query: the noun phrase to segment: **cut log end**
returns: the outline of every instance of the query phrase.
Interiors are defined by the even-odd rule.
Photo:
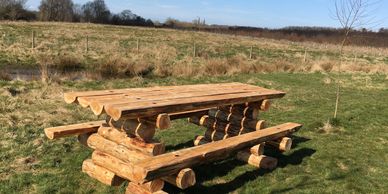
[[[263,143],[261,144],[259,144],[250,148],[250,152],[252,155],[259,156],[264,154],[264,149],[265,145],[264,147],[265,144]]]
[[[111,105],[105,105],[105,111],[108,115],[112,117],[113,120],[117,121],[122,117],[122,113],[121,110],[120,110],[115,107]]]
[[[282,151],[290,151],[292,146],[292,139],[287,137],[286,137],[282,138],[282,139],[279,144],[279,149]]]
[[[204,136],[197,136],[194,140],[194,142],[193,142],[195,146],[197,146],[209,143],[205,138]]]
[[[90,107],[93,113],[98,116],[99,115],[103,114],[104,112],[104,106],[101,104],[97,102],[92,102],[90,105]]]
[[[64,99],[66,103],[70,104],[76,102],[77,98],[74,94],[75,93],[69,92],[71,93],[65,93],[64,95]]]
[[[167,114],[159,114],[156,119],[156,127],[159,129],[167,129],[171,127],[171,123],[170,116]]]
[[[186,169],[181,170],[177,175],[169,176],[163,179],[165,180],[169,183],[183,190],[193,186],[196,184],[196,177],[195,172],[191,169],[190,168],[186,168]]]
[[[271,101],[269,100],[263,100],[260,106],[260,110],[263,111],[268,111],[269,110],[271,105]]]
[[[205,115],[201,117],[199,121],[199,124],[202,126],[204,126],[209,118],[209,116],[207,115]]]
[[[287,137],[284,137],[276,141],[270,141],[266,142],[266,145],[268,145],[276,149],[277,149],[282,152],[286,152],[291,150],[292,144],[292,139]]]
[[[259,120],[256,124],[256,130],[260,130],[266,128],[267,126],[267,124],[265,120]]]
[[[140,138],[146,142],[151,142],[156,132],[155,128],[151,125],[147,125],[146,123],[140,123],[135,132],[135,136]]]
[[[90,106],[90,101],[89,101],[84,98],[77,98],[78,104],[82,106],[80,107],[86,108]]]
[[[55,139],[54,134],[52,131],[51,132],[49,128],[45,128],[47,129],[44,129],[44,132],[47,138],[51,140]]]

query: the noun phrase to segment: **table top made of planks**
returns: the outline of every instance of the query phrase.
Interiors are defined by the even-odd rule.
[[[75,92],[64,93],[64,98],[67,103],[77,103],[83,107],[90,107],[93,112],[97,115],[106,113],[114,119],[117,120],[124,116],[127,118],[151,117],[164,113],[168,114],[210,108],[235,104],[240,104],[248,102],[255,102],[266,99],[280,98],[284,96],[284,92],[273,90],[251,85],[239,83],[223,83],[219,84],[205,84],[193,85],[171,86],[161,86],[145,88],[137,88],[119,89],[95,91]]]

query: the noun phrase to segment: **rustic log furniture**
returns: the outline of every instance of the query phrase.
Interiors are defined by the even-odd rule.
[[[76,103],[85,108],[89,107],[96,115],[106,114],[106,120],[51,128],[45,128],[45,134],[50,140],[68,136],[78,135],[79,142],[95,150],[90,158],[83,162],[82,171],[101,182],[111,186],[118,186],[129,180],[126,193],[166,193],[162,191],[165,181],[179,188],[185,189],[194,185],[196,181],[195,173],[191,168],[198,165],[224,159],[233,156],[254,166],[261,168],[274,169],[277,164],[277,159],[263,155],[263,151],[266,146],[270,146],[282,151],[290,151],[292,142],[288,136],[300,128],[301,124],[287,123],[272,127],[266,128],[265,121],[258,119],[259,111],[267,111],[270,106],[270,99],[280,98],[284,96],[284,92],[272,90],[250,85],[238,83],[224,83],[220,84],[209,84],[178,86],[165,86],[146,88],[137,88],[65,93],[64,98],[67,103]],[[203,126],[207,129],[202,136],[197,136],[194,140],[194,147],[166,153],[164,143],[154,140],[156,129],[169,129],[171,120],[188,118],[188,122]]]

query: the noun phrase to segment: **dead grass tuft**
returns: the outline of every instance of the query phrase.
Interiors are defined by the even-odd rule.
[[[318,131],[322,133],[330,133],[333,129],[334,128],[331,124],[330,121],[328,121],[324,123],[322,127],[320,127]]]
[[[56,57],[55,58],[53,62],[53,66],[52,68],[62,73],[73,72],[79,71],[85,68],[85,66],[82,61],[84,61],[83,56],[77,56],[70,54],[63,54]]]
[[[7,73],[3,71],[0,71],[0,80],[7,81],[11,81],[12,79],[12,77]]]
[[[103,63],[99,64],[98,65],[97,70],[103,77],[108,78],[109,78],[132,77],[141,75],[145,75],[149,74],[152,70],[152,68],[149,64],[139,61],[132,60],[129,58],[122,57],[118,56],[112,56],[101,62]]]
[[[203,68],[204,70],[204,74],[209,75],[224,75],[228,72],[228,68],[229,66],[226,59],[216,58],[212,58],[205,61],[207,62],[205,63]]]

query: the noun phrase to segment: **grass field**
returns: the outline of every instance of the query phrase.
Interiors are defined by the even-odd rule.
[[[335,45],[311,43],[298,43],[266,39],[188,31],[181,31],[165,29],[109,26],[90,24],[46,23],[0,22],[0,68],[5,70],[15,68],[54,68],[60,72],[68,70],[85,71],[90,78],[109,77],[131,77],[140,76],[166,77],[170,76],[183,77],[193,77],[205,75],[230,75],[242,73],[281,72],[330,72],[335,71],[339,60],[339,48]],[[342,70],[346,72],[381,73],[388,73],[388,49],[378,48],[347,46],[345,50]],[[35,48],[32,50],[32,32],[35,33]],[[252,58],[249,57],[252,46]],[[59,79],[64,79],[62,74]]]
[[[334,109],[337,76],[334,72],[339,61],[338,46],[313,43],[301,43],[197,32],[162,29],[111,26],[88,24],[0,22],[0,193],[124,193],[125,185],[118,188],[104,186],[81,172],[82,161],[90,156],[92,151],[80,145],[75,138],[67,138],[55,141],[49,141],[42,130],[46,127],[83,122],[101,119],[75,105],[65,104],[62,96],[64,92],[75,90],[92,90],[112,88],[143,87],[159,85],[178,85],[202,83],[239,82],[286,91],[286,97],[275,102],[270,111],[259,116],[274,125],[287,122],[303,123],[304,127],[294,136],[294,150],[283,154],[268,150],[265,154],[279,159],[279,167],[272,171],[259,170],[233,159],[194,168],[197,175],[197,185],[184,192],[167,185],[164,189],[171,193],[347,193],[386,193],[388,189],[388,132],[387,118],[388,112],[388,49],[349,46],[345,48],[342,71],[339,77],[342,89],[338,120],[331,120]],[[192,146],[192,141],[195,135],[203,134],[204,130],[183,120],[173,122],[172,129],[159,132],[156,137],[165,142],[169,151]],[[39,69],[47,78],[46,82],[21,80],[5,81],[3,73],[15,69]],[[70,70],[75,74],[48,74],[47,68],[60,72]],[[31,48],[31,32],[35,32],[35,49]],[[88,37],[88,50],[86,53],[86,37]],[[252,59],[248,56],[252,45]],[[136,45],[139,40],[139,51]]]
[[[388,79],[387,75],[345,74],[340,75],[343,87],[338,119],[329,126],[327,122],[333,113],[335,97],[335,86],[332,74],[316,73],[260,73],[256,74],[238,74],[231,76],[184,78],[133,78],[102,81],[65,81],[61,83],[44,84],[40,82],[0,81],[0,193],[122,193],[126,187],[113,188],[104,186],[81,172],[82,161],[90,156],[91,150],[81,146],[74,137],[49,142],[42,131],[45,127],[99,119],[90,112],[73,105],[64,104],[61,93],[72,90],[86,90],[110,88],[141,87],[157,85],[175,85],[203,83],[229,82],[234,81],[282,90],[288,93],[284,99],[277,100],[270,111],[261,115],[273,125],[289,121],[303,123],[304,127],[294,137],[294,150],[283,154],[269,151],[265,154],[279,158],[279,167],[272,171],[259,170],[233,159],[194,168],[197,175],[197,185],[183,192],[166,185],[165,190],[172,193],[333,193],[386,193],[388,189],[388,153],[388,127],[387,123],[388,107]],[[202,129],[181,120],[173,123],[173,129],[158,133],[158,138],[168,144],[167,149],[172,150],[191,146],[194,135],[204,133]]]

